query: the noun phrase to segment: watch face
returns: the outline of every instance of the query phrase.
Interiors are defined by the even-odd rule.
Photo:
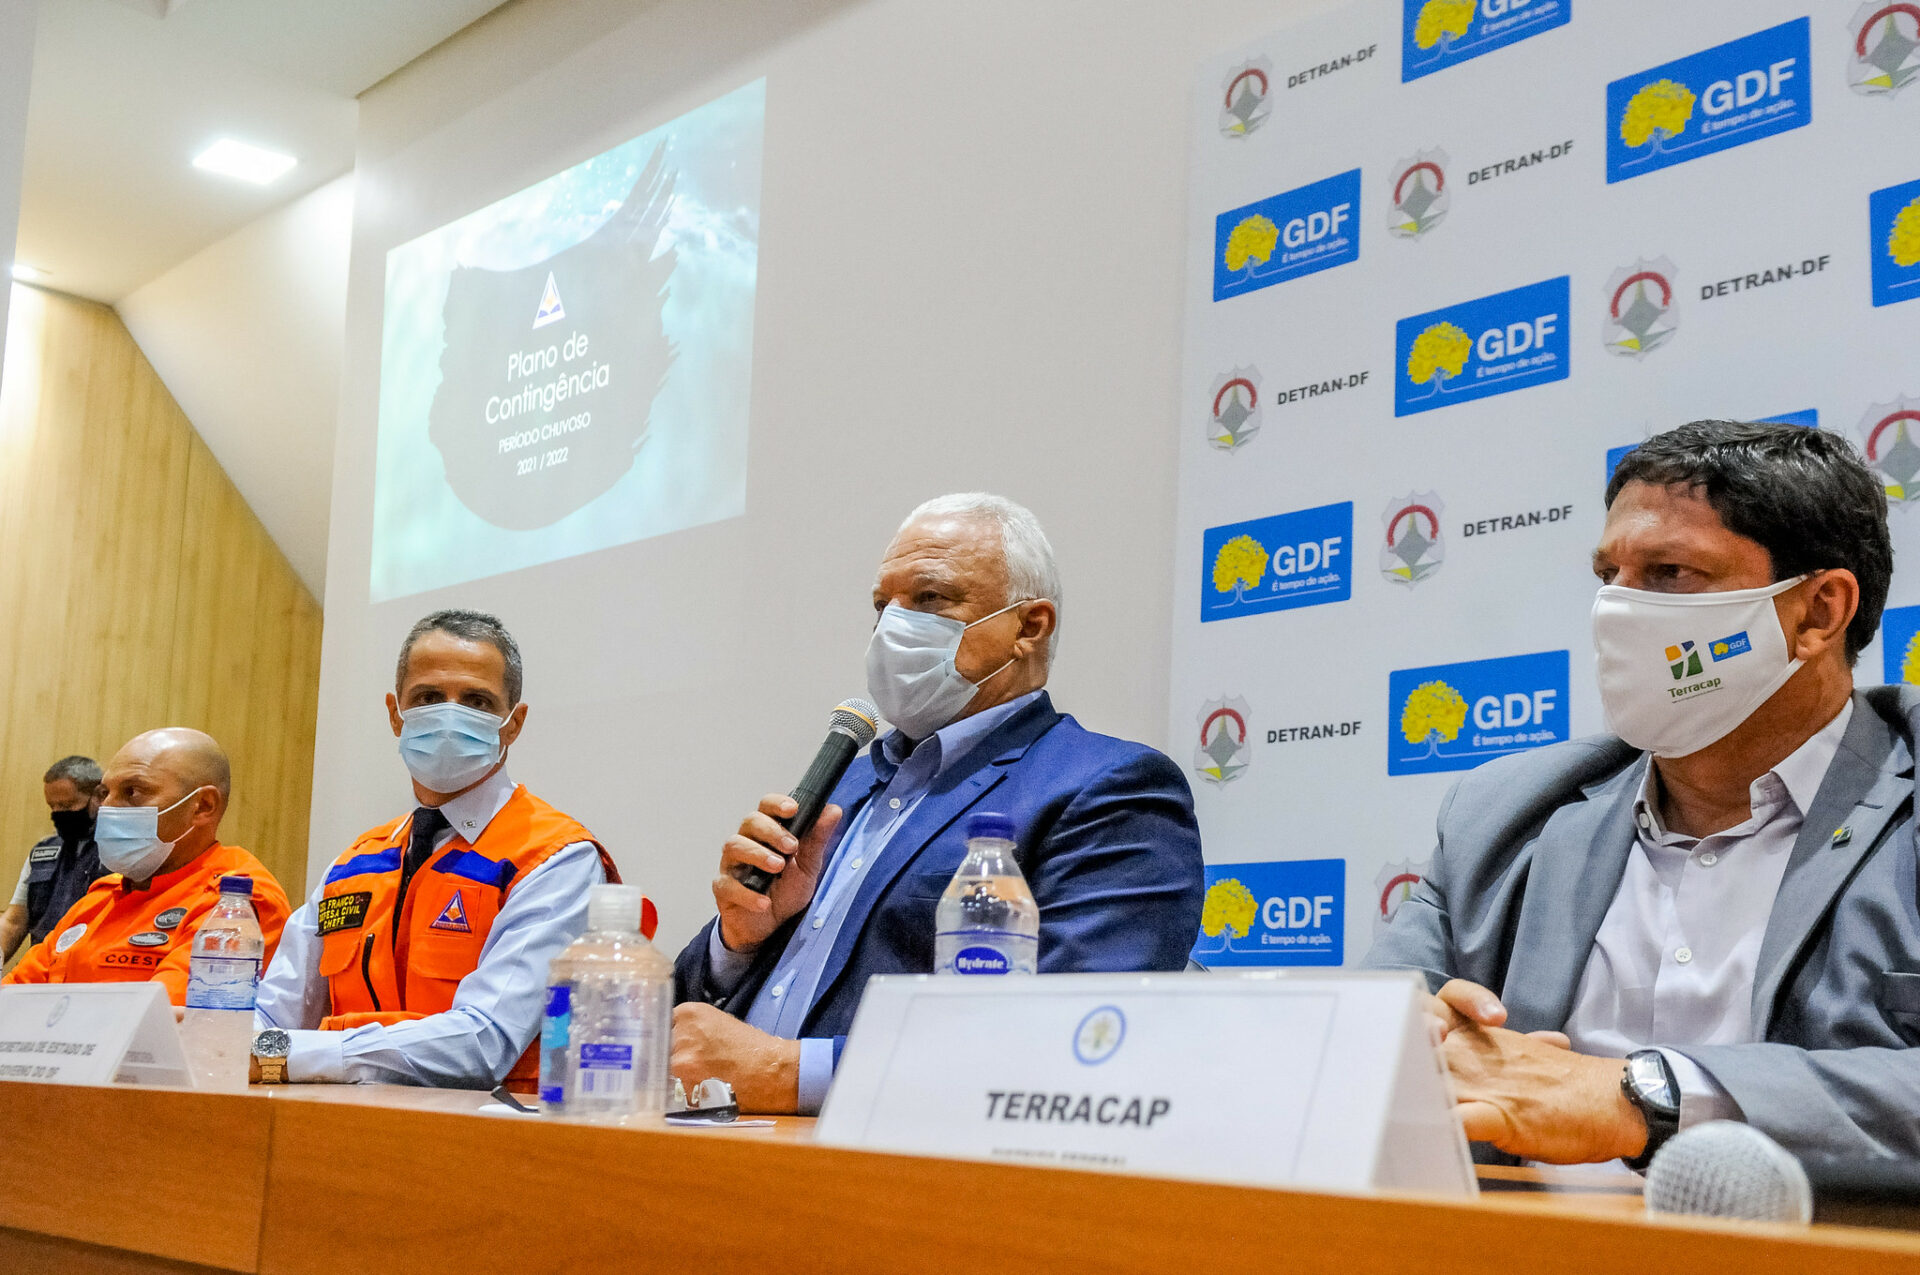
[[[1678,1095],[1673,1092],[1664,1060],[1656,1051],[1646,1051],[1632,1055],[1629,1060],[1629,1072],[1635,1089],[1645,1101],[1659,1108],[1678,1109]]]
[[[286,1031],[274,1027],[258,1032],[254,1039],[252,1052],[255,1056],[263,1058],[286,1058],[290,1047],[290,1037]]]

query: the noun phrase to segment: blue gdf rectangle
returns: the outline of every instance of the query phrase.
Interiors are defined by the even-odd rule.
[[[1260,965],[1339,965],[1343,963],[1346,863],[1342,858],[1210,865],[1205,868],[1206,892],[1199,936],[1192,950],[1192,957],[1206,967]]]
[[[1610,485],[1618,466],[1625,456],[1637,448],[1639,444],[1635,443],[1611,448],[1607,451],[1605,469],[1606,473],[1605,482]]]
[[[1761,418],[1757,423],[1773,423],[1799,426],[1814,429],[1819,428],[1819,415],[1817,409],[1809,408]]]
[[[1569,652],[1560,650],[1390,672],[1389,681],[1388,775],[1406,775],[1470,769],[1493,758],[1569,739],[1568,716]]]
[[[1423,77],[1570,22],[1572,0],[1403,0],[1402,83]]]
[[[1920,298],[1920,179],[1871,192],[1869,204],[1870,226],[1871,293],[1873,305],[1877,307]]]
[[[1217,217],[1212,298],[1217,302],[1357,260],[1360,251],[1356,212],[1360,203],[1360,169],[1355,169],[1222,213]]]
[[[1348,600],[1352,584],[1352,502],[1345,502],[1207,529],[1203,535],[1201,621],[1207,622]]]
[[[1395,416],[1405,416],[1564,379],[1569,375],[1569,278],[1565,275],[1400,320],[1396,327]]]
[[[1883,613],[1881,632],[1883,652],[1883,681],[1891,686],[1904,683],[1920,685],[1920,634],[1920,606],[1887,608]]]
[[[1808,125],[1812,119],[1813,76],[1809,55],[1809,20],[1802,17],[1613,81],[1608,85],[1606,104],[1606,172],[1608,183],[1621,181]]]

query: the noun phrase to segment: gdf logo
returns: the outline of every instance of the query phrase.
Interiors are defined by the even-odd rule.
[[[1865,458],[1881,480],[1890,505],[1899,507],[1920,498],[1920,444],[1914,437],[1915,430],[1920,427],[1920,400],[1901,397],[1888,404],[1875,404],[1867,410],[1859,426]]]
[[[1219,126],[1222,135],[1230,139],[1242,139],[1257,130],[1271,114],[1270,96],[1272,69],[1271,61],[1263,56],[1233,67],[1225,77]]]
[[[1920,180],[1914,180],[1872,192],[1869,199],[1869,211],[1872,302],[1877,307],[1920,298]]]
[[[1192,950],[1194,958],[1206,966],[1280,964],[1341,965],[1344,945],[1344,898],[1346,863],[1342,859],[1208,865],[1200,935]]]
[[[1346,502],[1207,529],[1203,536],[1201,620],[1206,622],[1346,600],[1351,596],[1352,503]]]
[[[1353,219],[1360,197],[1360,170],[1354,169],[1227,212],[1216,217],[1213,300],[1221,301],[1358,259],[1359,239]]]
[[[1442,222],[1450,209],[1450,198],[1445,169],[1450,160],[1446,152],[1436,149],[1419,151],[1411,158],[1398,161],[1390,177],[1391,205],[1388,216],[1388,232],[1398,238],[1418,239]]]
[[[1403,0],[1402,82],[1411,81],[1568,23],[1571,15],[1571,0]]]
[[[1395,415],[1403,416],[1566,378],[1569,373],[1567,326],[1569,279],[1563,276],[1401,320],[1396,327]]]
[[[1676,281],[1677,271],[1672,262],[1664,257],[1655,260],[1638,260],[1631,266],[1614,271],[1607,281],[1607,307],[1603,324],[1603,340],[1610,353],[1639,360],[1668,341],[1678,327]]]
[[[1261,426],[1260,375],[1256,367],[1235,367],[1231,372],[1215,378],[1211,387],[1207,438],[1211,447],[1231,453],[1257,435]]]
[[[1607,179],[1615,182],[1807,125],[1812,120],[1808,20],[1804,17],[1611,82],[1607,91]]]
[[[1390,502],[1380,518],[1386,530],[1378,561],[1383,577],[1391,582],[1412,587],[1440,570],[1444,558],[1442,523],[1445,507],[1436,493],[1416,492]]]
[[[1389,676],[1388,774],[1398,775],[1469,769],[1489,759],[1569,739],[1567,705],[1569,653],[1564,650],[1394,671]]]
[[[1848,80],[1853,91],[1862,95],[1892,97],[1920,75],[1920,3],[1881,3],[1871,0],[1857,9],[1849,25],[1850,38]]]

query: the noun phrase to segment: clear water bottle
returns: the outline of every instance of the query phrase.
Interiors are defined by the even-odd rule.
[[[589,892],[588,931],[551,962],[547,1012],[542,1034],[540,1096],[545,1112],[597,1122],[622,1123],[665,1112],[671,1081],[669,1070],[672,1005],[672,964],[640,934],[643,899],[638,887],[600,884]]]
[[[1010,817],[995,813],[972,814],[967,823],[967,853],[936,908],[936,974],[990,975],[1036,973],[1039,929],[1038,908],[1014,857],[1014,826]]]
[[[196,1089],[244,1092],[248,1084],[255,997],[265,953],[265,942],[252,901],[253,880],[245,875],[226,875],[220,881],[218,903],[202,920],[192,939],[188,984],[181,1036]]]

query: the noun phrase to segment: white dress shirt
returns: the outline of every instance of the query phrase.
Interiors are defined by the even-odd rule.
[[[1661,1047],[1681,1084],[1682,1128],[1710,1119],[1739,1118],[1739,1107],[1685,1052],[1687,1046],[1758,1042],[1763,1024],[1753,1022],[1751,1004],[1759,952],[1774,903],[1804,819],[1845,734],[1853,709],[1851,699],[1834,719],[1750,787],[1751,818],[1734,827],[1698,839],[1671,832],[1660,821],[1655,769],[1650,766],[1635,808],[1637,843],[1589,954],[1565,1030],[1580,1053],[1618,1058],[1643,1048]]]
[[[490,1088],[511,1069],[540,1030],[550,959],[585,930],[588,890],[606,879],[597,849],[592,842],[577,842],[556,852],[514,885],[488,933],[475,970],[461,981],[447,1011],[391,1025],[370,1024],[345,1031],[313,1031],[330,1010],[329,982],[317,972],[321,951],[316,918],[325,880],[285,926],[276,956],[257,989],[256,1028],[275,1026],[289,1030],[288,1080],[295,1082],[395,1083],[449,1087]],[[456,833],[471,845],[511,798],[515,786],[502,769],[472,790],[439,807],[450,825],[436,833],[431,848],[437,853]]]

